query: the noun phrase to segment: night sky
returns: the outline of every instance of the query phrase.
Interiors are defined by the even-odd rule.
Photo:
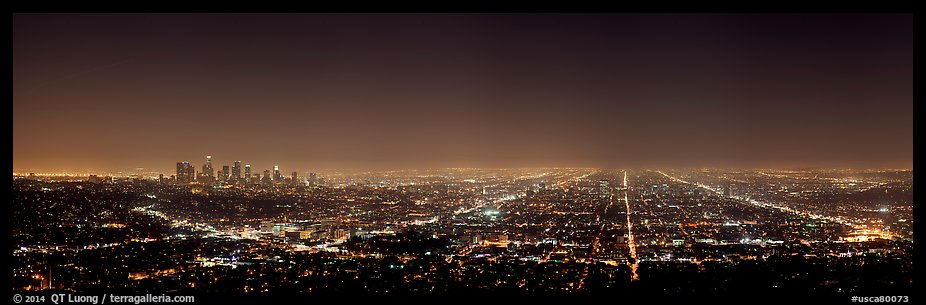
[[[596,166],[878,167],[905,168],[912,166],[912,14],[431,14],[139,15],[15,14],[13,45],[13,153],[14,171],[101,171],[140,168],[172,173],[176,161],[191,161],[198,169],[210,153],[219,167],[239,159],[260,171],[279,164],[284,172],[347,167],[543,167]]]

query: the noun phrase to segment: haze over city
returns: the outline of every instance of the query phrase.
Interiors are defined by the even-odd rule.
[[[13,303],[115,303],[324,304],[328,296],[341,303],[440,303],[442,299],[480,304],[546,303],[558,298],[568,304],[601,300],[648,304],[666,299],[692,303],[754,300],[817,303],[910,302],[913,286],[914,208],[912,62],[913,14],[418,14],[13,14],[13,163],[10,244]]]
[[[240,159],[262,171],[276,165],[301,172],[324,168],[554,167],[590,167],[697,166],[780,168],[814,167],[910,168],[912,164],[912,15],[897,14],[225,14],[15,14],[13,32],[13,153],[14,173],[99,172],[136,169],[171,174],[177,161],[190,161],[199,167],[208,153],[223,165]]]

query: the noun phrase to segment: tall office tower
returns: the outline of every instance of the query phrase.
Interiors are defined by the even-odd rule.
[[[176,167],[176,172],[177,182],[182,183],[189,183],[193,181],[193,176],[190,170],[193,167],[187,162],[177,162]]]
[[[233,182],[237,183],[241,181],[241,161],[236,161],[235,160],[233,168],[232,166],[231,178]]]
[[[161,184],[165,184],[166,182],[165,178],[163,174],[159,174],[158,183]]]
[[[603,180],[599,180],[599,184],[598,191],[599,195],[603,197],[606,196],[610,195],[610,188],[609,184],[610,184],[608,180],[602,179]]]
[[[214,181],[214,170],[212,166],[212,159],[211,155],[207,155],[206,158],[207,158],[206,162],[203,166],[202,171],[200,175],[200,179],[198,179],[202,182],[207,183]]]
[[[280,174],[279,166],[275,165],[273,171],[273,180],[280,181],[284,180],[283,179],[283,177],[281,173]]]
[[[252,165],[249,164],[245,165],[245,177],[246,183],[251,183],[252,181],[251,166]]]
[[[265,170],[263,174],[263,177],[262,182],[266,184],[271,182],[270,171],[271,170]]]
[[[289,182],[294,185],[298,183],[298,181],[297,172],[295,171],[293,172],[292,173],[292,180]]]
[[[195,181],[196,174],[195,171],[195,167],[192,165],[187,165],[186,167],[186,171],[187,181],[191,183]]]
[[[230,170],[228,165],[224,165],[222,168],[222,169],[219,176],[219,180],[223,182],[227,182],[229,178],[230,174]]]
[[[183,178],[185,174],[185,167],[184,163],[186,162],[177,162],[176,165],[176,172],[177,182],[182,182]]]
[[[312,188],[313,187],[318,185],[317,174],[313,172],[312,171],[309,175],[309,184]]]

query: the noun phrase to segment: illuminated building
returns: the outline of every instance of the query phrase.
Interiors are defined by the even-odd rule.
[[[241,161],[235,161],[231,172],[231,178],[233,182],[237,183],[241,181]]]
[[[348,240],[350,237],[350,231],[347,229],[337,229],[336,231],[335,229],[333,236],[335,240],[344,241]]]
[[[279,181],[283,180],[283,177],[279,169],[279,166],[275,165],[273,168],[273,176],[272,180]]]
[[[262,221],[260,227],[260,232],[263,233],[272,233],[275,225],[276,224],[272,221]]]
[[[212,166],[212,159],[211,155],[206,156],[207,160],[206,162],[203,166],[202,171],[200,175],[199,180],[204,183],[208,183],[214,181],[214,170]]]
[[[610,193],[610,188],[609,181],[604,179],[600,180],[599,181],[598,192],[600,196],[608,196]]]
[[[306,239],[310,238],[312,232],[308,231],[285,231],[284,235],[286,238],[299,239]]]
[[[229,178],[230,172],[229,166],[228,165],[224,165],[222,168],[222,169],[219,176],[219,180],[222,182],[227,182]]]
[[[313,172],[309,174],[309,186],[313,187],[318,185],[317,174]]]
[[[192,165],[188,162],[177,162],[176,167],[176,172],[177,182],[182,183],[189,183],[193,182],[195,174],[195,170]]]
[[[244,182],[251,183],[252,181],[252,177],[251,166],[252,165],[249,164],[245,165],[245,177],[246,181]]]

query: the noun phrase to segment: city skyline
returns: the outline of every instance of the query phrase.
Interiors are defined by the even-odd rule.
[[[627,13],[534,13],[268,14],[13,14],[13,165],[11,215],[11,296],[14,303],[238,303],[401,302],[454,300],[490,303],[611,300],[741,302],[754,299],[816,302],[908,302],[914,291],[913,14],[888,13]]]
[[[641,167],[704,167],[785,168],[801,167],[910,168],[912,164],[912,16],[903,14],[561,14],[550,15],[408,14],[181,15],[167,14],[14,14],[14,172],[146,171],[169,172],[174,162],[199,160],[204,152],[247,160],[260,170],[274,165],[303,170],[318,168],[577,167],[614,168]]]
[[[26,295],[41,295],[61,290],[79,294],[96,289],[116,289],[138,293],[170,292],[200,300],[226,296],[234,304],[268,296],[310,298],[330,293],[345,297],[373,294],[443,297],[478,292],[481,297],[498,293],[525,296],[560,295],[605,297],[619,295],[686,297],[707,295],[724,300],[738,299],[740,294],[794,296],[844,301],[853,296],[879,293],[904,298],[913,288],[913,171],[807,170],[647,170],[549,169],[520,170],[457,169],[418,171],[369,171],[310,177],[319,183],[280,183],[266,179],[258,183],[209,183],[155,179],[48,179],[41,177],[13,177],[14,292]]]

